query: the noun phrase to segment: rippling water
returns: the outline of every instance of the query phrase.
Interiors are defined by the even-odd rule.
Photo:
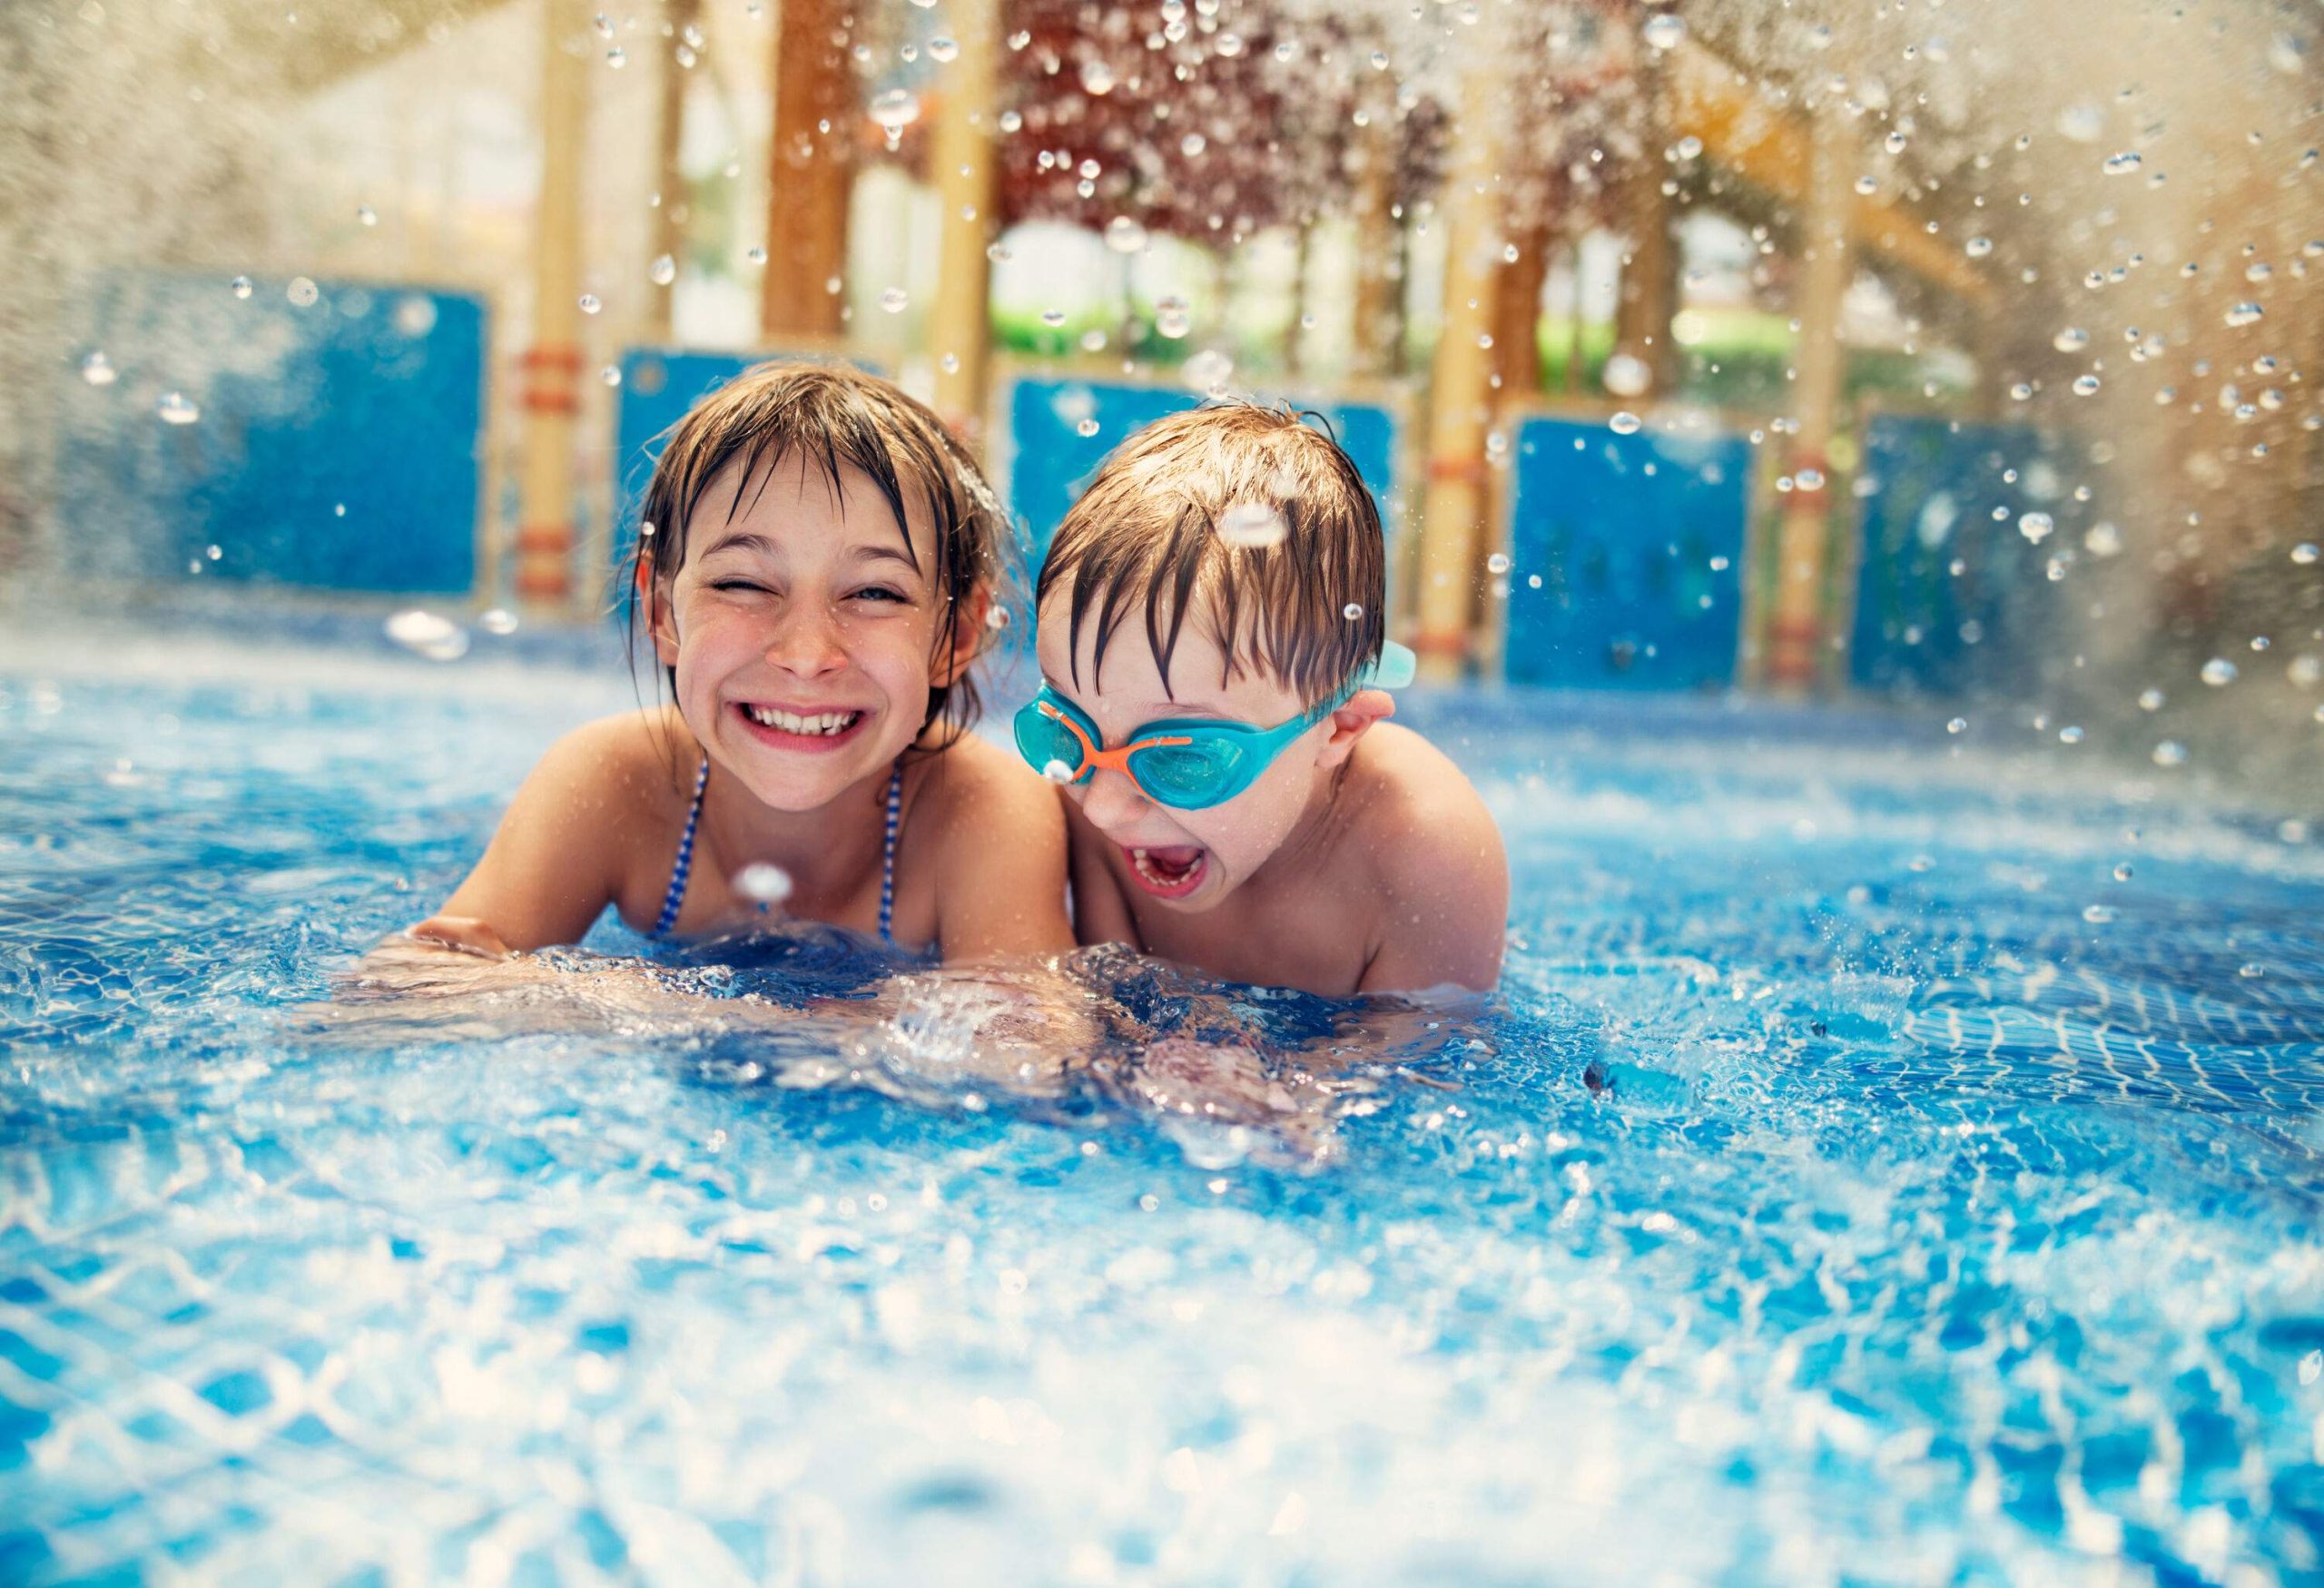
[[[477,665],[438,670],[253,651],[0,677],[0,1580],[928,1583],[2296,1582],[2323,1571],[2324,846],[2055,746],[2038,759],[1948,741],[1941,725],[1739,713],[1706,704],[1437,697],[1408,712],[1472,770],[1510,835],[1517,911],[1502,1000],[1476,1021],[1211,987],[1102,953],[1070,965],[1104,1018],[1046,1070],[978,1037],[986,989],[921,972],[850,1010],[889,967],[818,933],[620,972],[701,1003],[687,1018],[568,999],[605,962],[568,956],[539,996],[453,998],[428,1022],[313,1011],[362,951],[443,896],[541,747],[566,725],[629,702],[617,680]],[[810,1020],[769,1030],[749,1015],[816,999]]]

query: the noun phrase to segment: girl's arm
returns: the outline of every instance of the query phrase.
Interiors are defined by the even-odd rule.
[[[648,803],[629,764],[635,719],[616,719],[576,730],[554,745],[520,787],[482,859],[438,912],[411,930],[411,936],[475,952],[497,954],[578,942],[618,893],[635,822],[625,822]]]
[[[980,742],[965,740],[946,752],[946,764],[928,786],[941,801],[938,833],[938,940],[946,963],[996,958],[1046,955],[1069,950],[1074,941],[1065,905],[1067,833],[1051,785]]]

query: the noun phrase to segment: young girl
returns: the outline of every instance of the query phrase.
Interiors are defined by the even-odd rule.
[[[611,902],[632,927],[659,936],[690,936],[752,922],[777,903],[785,915],[830,922],[950,961],[1066,950],[1074,941],[1064,910],[1065,831],[1054,790],[1005,753],[966,733],[980,704],[971,675],[998,577],[1005,520],[975,466],[931,411],[885,381],[842,367],[760,365],[689,411],[659,459],[645,502],[633,574],[632,636],[647,636],[670,683],[671,705],[586,725],[556,744],[522,786],[480,863],[416,937],[492,955],[578,941]]]

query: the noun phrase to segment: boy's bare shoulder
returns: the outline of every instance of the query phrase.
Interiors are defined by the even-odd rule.
[[[1418,734],[1387,722],[1369,731],[1350,763],[1353,822],[1348,836],[1374,870],[1374,883],[1393,895],[1458,893],[1480,887],[1506,888],[1506,856],[1497,824],[1472,784],[1448,756]]]

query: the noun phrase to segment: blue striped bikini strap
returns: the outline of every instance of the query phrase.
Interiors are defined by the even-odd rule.
[[[651,935],[666,936],[676,922],[689,881],[693,851],[711,764],[705,755],[700,764],[670,881]],[[885,802],[881,882],[878,928],[881,941],[892,947],[894,941],[891,929],[895,856],[900,831],[904,768],[900,758],[891,773]]]
[[[710,769],[710,762],[705,755],[700,764],[671,877],[666,888],[664,902],[651,934],[656,938],[668,934],[677,919],[689,880],[693,850]]]

